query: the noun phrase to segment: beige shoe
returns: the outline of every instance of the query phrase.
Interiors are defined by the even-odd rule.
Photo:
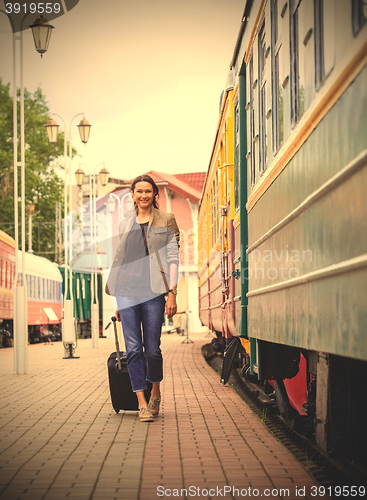
[[[161,400],[159,397],[151,397],[149,402],[148,407],[152,413],[153,417],[157,417],[159,412],[159,408]]]
[[[145,422],[151,422],[155,419],[151,410],[148,406],[144,406],[139,409],[139,415],[140,421]]]

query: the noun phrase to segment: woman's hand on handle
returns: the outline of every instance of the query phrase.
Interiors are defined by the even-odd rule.
[[[115,312],[115,316],[117,320],[117,321],[121,322],[120,315],[119,316],[119,312],[117,309]]]

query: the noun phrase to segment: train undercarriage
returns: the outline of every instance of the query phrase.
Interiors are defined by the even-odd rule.
[[[365,418],[367,407],[365,395],[367,384],[367,362],[351,358],[347,358],[318,351],[313,351],[252,339],[256,344],[257,363],[251,363],[250,349],[244,348],[239,337],[224,339],[219,332],[212,342],[212,350],[217,353],[223,352],[222,383],[227,383],[232,369],[236,369],[252,393],[261,399],[269,412],[279,413],[290,428],[314,442],[320,450],[330,458],[358,464],[365,470],[367,466],[367,434],[365,430]]]

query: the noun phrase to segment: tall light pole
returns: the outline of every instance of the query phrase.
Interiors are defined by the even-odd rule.
[[[35,205],[31,204],[29,204],[27,205],[28,215],[29,224],[28,235],[28,253],[33,253],[32,242],[32,213],[35,209]]]
[[[13,33],[13,139],[14,173],[14,208],[15,230],[15,274],[13,300],[13,305],[14,369],[17,374],[23,374],[27,372],[28,366],[28,350],[27,297],[25,263],[25,152],[24,129],[24,94],[23,71],[23,24],[29,13],[24,16],[19,25],[15,26],[15,17],[0,8],[0,12],[8,17]],[[42,16],[31,26],[36,49],[41,55],[47,51],[53,27]],[[17,41],[20,42],[20,114],[21,135],[20,139],[21,151],[21,161],[18,163],[18,141],[17,118],[17,63],[16,59]],[[18,281],[19,267],[19,249],[18,206],[18,167],[21,167],[21,240],[22,262],[22,280]]]
[[[76,335],[74,321],[74,315],[72,283],[72,272],[69,264],[72,257],[72,172],[71,163],[72,165],[72,122],[79,116],[84,116],[78,125],[81,141],[85,144],[88,142],[91,126],[85,118],[84,113],[80,113],[74,116],[70,122],[69,127],[69,210],[69,226],[67,216],[68,212],[67,201],[67,181],[68,173],[67,136],[65,120],[59,115],[54,113],[53,116],[59,117],[62,121],[64,126],[64,167],[65,171],[64,188],[64,219],[65,223],[64,232],[65,251],[64,270],[64,279],[65,283],[64,298],[64,311],[62,323],[62,340],[67,354],[67,358],[72,358],[74,347],[76,344]],[[54,119],[50,119],[45,126],[48,136],[49,142],[53,144],[57,143],[58,133],[58,125]]]
[[[104,165],[98,175],[102,186],[106,186],[109,178],[109,173],[104,163],[100,163],[93,169],[93,188],[92,185],[92,177],[90,169],[85,165],[89,173],[90,206],[90,231],[91,237],[92,257],[91,290],[91,328],[92,344],[93,348],[97,348],[99,340],[99,306],[97,280],[97,243],[96,232],[97,228],[96,223],[96,197],[95,188],[96,170],[100,165]],[[76,172],[76,182],[79,187],[83,184],[84,174],[80,164],[79,168]]]

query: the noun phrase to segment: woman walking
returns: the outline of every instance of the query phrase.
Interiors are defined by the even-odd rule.
[[[116,296],[117,304],[116,318],[121,321],[125,342],[127,363],[133,391],[137,394],[140,420],[144,422],[150,422],[158,415],[161,397],[160,384],[163,378],[163,363],[160,345],[162,324],[164,320],[164,312],[170,319],[177,311],[176,299],[179,257],[179,231],[174,215],[160,210],[157,204],[158,188],[150,175],[142,175],[135,178],[130,188],[134,206],[124,217],[119,228],[119,241],[113,265],[107,283],[107,293]],[[153,384],[149,403],[145,399],[144,391],[147,387],[147,380]]]

